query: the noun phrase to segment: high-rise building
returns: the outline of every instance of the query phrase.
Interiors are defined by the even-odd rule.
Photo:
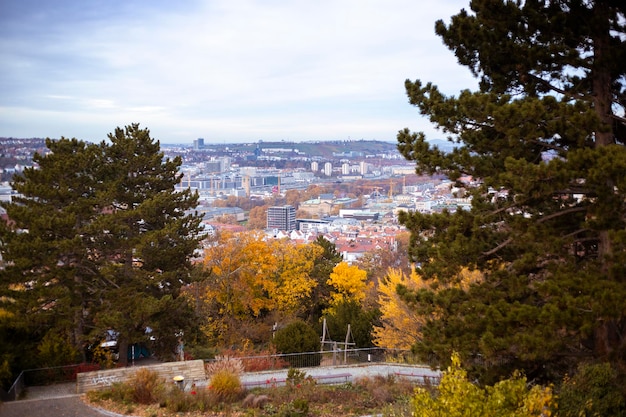
[[[276,229],[286,231],[296,230],[296,212],[295,207],[288,205],[283,206],[277,206],[269,207],[267,211],[267,229]]]
[[[204,138],[198,138],[193,141],[193,149],[195,150],[199,150],[204,148]]]
[[[360,171],[361,175],[366,175],[369,171],[369,164],[364,161],[361,161],[360,164]]]
[[[327,176],[331,176],[332,174],[332,163],[328,162],[327,161],[324,165],[324,174]]]

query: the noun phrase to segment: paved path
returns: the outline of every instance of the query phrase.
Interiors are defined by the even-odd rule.
[[[28,387],[25,398],[17,401],[7,402],[0,404],[0,417],[92,417],[115,416],[118,415],[104,410],[92,408],[84,404],[80,397],[76,392],[76,382],[59,384],[42,387]]]
[[[116,414],[105,411],[92,408],[84,404],[78,395],[52,399],[22,400],[0,404],[0,417],[91,417],[118,416]]]

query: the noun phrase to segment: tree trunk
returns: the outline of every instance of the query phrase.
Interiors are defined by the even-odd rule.
[[[118,352],[119,354],[118,365],[124,367],[128,366],[128,341],[123,338],[118,338]]]
[[[622,362],[626,359],[626,342],[625,325],[624,320],[613,319],[607,320],[599,320],[594,332],[594,357],[607,361],[612,361],[616,360]]]
[[[86,348],[83,342],[84,328],[84,309],[81,305],[81,308],[77,309],[75,313],[75,327],[73,333],[73,338],[72,342],[75,348],[80,352],[81,358],[81,362],[87,362]]]
[[[594,55],[591,75],[592,79],[593,99],[593,105],[599,121],[599,126],[595,133],[595,147],[597,148],[616,143],[613,130],[611,81],[610,64],[610,19],[611,13],[605,2],[599,1],[594,8],[594,18],[598,29],[593,39]],[[606,230],[599,231],[598,255],[604,273],[608,273],[610,267],[607,263],[612,251],[610,239]],[[612,180],[607,180],[609,189],[613,188]]]

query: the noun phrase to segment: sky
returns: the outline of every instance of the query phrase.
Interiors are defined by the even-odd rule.
[[[406,128],[426,134],[429,140],[445,137],[408,102],[404,85],[406,79],[435,83],[445,94],[454,95],[466,88],[474,89],[478,83],[434,33],[435,20],[450,21],[450,17],[469,5],[469,0],[179,0],[0,0],[0,137],[62,137],[101,142],[116,128],[135,123],[150,129],[151,136],[163,143],[192,143],[195,138],[204,138],[205,143],[222,143],[268,141],[363,140],[395,141],[398,130]]]

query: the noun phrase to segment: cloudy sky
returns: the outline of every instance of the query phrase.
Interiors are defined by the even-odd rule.
[[[152,136],[164,143],[190,143],[200,136],[208,143],[284,140],[372,139],[394,141],[398,130],[407,127],[414,131],[424,131],[430,140],[443,137],[408,103],[403,84],[406,78],[433,82],[449,95],[477,85],[467,69],[458,65],[455,58],[434,33],[433,24],[438,18],[447,21],[470,1],[466,0],[178,0],[0,0],[0,137],[72,137],[99,142],[116,127],[136,122],[151,129]]]

